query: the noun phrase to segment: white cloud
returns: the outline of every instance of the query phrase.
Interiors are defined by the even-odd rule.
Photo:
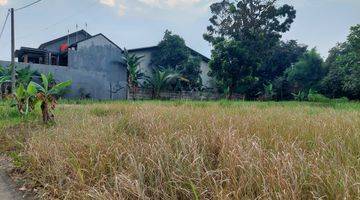
[[[118,15],[120,16],[124,16],[126,12],[127,8],[127,6],[123,3],[118,0],[99,0],[100,3],[107,6],[114,8],[118,8]]]
[[[179,6],[187,6],[195,4],[200,2],[200,0],[166,0],[165,2],[168,6],[172,7]]]
[[[114,7],[116,4],[115,0],[100,0],[100,3],[111,7]]]
[[[126,12],[127,8],[124,4],[120,4],[119,6],[119,10],[118,13],[120,16],[124,16]]]
[[[8,0],[0,0],[0,6],[3,6],[7,4],[8,2]]]
[[[128,10],[134,11],[139,14],[140,13],[142,14],[156,11],[153,9],[160,9],[164,11],[170,9],[175,10],[173,11],[178,11],[186,9],[188,12],[203,13],[208,11],[208,8],[211,2],[218,1],[216,0],[99,0],[99,3],[110,7],[115,8],[119,16],[124,16]]]
[[[173,8],[175,7],[179,7],[190,6],[203,1],[204,2],[208,0],[137,0],[148,5],[155,7],[162,7],[160,8],[169,7]]]

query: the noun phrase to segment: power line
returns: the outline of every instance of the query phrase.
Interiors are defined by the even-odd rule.
[[[15,9],[15,11],[17,11],[27,8],[36,4],[42,1],[43,0],[38,0],[36,1],[31,3],[19,8]]]
[[[31,37],[37,33],[39,32],[46,31],[56,26],[57,25],[62,23],[66,21],[71,18],[81,14],[86,11],[90,8],[96,5],[98,2],[99,1],[95,0],[93,2],[88,5],[88,6],[84,8],[79,10],[73,14],[65,17],[54,23],[50,25],[32,33],[20,36],[21,37],[16,37],[16,40],[21,40],[25,38]],[[15,9],[15,11],[19,10],[24,9],[42,1],[43,0],[38,0],[34,2],[25,6],[21,7],[17,9]],[[8,11],[8,15],[7,18],[9,16],[9,12]]]
[[[34,35],[39,32],[46,31],[58,25],[59,24],[63,23],[63,22],[76,16],[81,14],[86,11],[90,8],[96,5],[99,2],[96,0],[94,1],[86,7],[84,8],[79,10],[73,14],[65,17],[54,23],[46,27],[39,29],[39,30],[29,34],[18,37],[15,39],[22,39],[30,37]]]
[[[2,36],[7,22],[8,18],[10,14],[10,12],[8,11],[3,25],[0,33],[0,40]]]

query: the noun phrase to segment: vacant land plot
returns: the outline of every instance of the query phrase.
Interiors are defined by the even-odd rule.
[[[197,199],[309,199],[313,198],[336,199],[352,199],[360,197],[360,105],[356,103],[336,104],[278,103],[223,102],[200,102],[125,102],[74,104],[61,104],[57,111],[57,123],[52,126],[43,126],[35,115],[23,120],[6,107],[0,105],[0,151],[5,152],[13,158],[14,162],[28,182],[28,187],[36,188],[38,197],[49,199]]]

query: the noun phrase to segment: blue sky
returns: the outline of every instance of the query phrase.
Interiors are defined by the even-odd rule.
[[[125,47],[129,49],[155,45],[160,41],[166,28],[184,37],[189,46],[205,55],[210,56],[211,46],[201,37],[205,30],[210,16],[209,5],[216,0],[43,0],[38,5],[16,12],[16,47],[24,46],[37,47],[42,43],[60,36],[66,35],[68,30],[71,32],[76,31],[76,23],[80,29],[86,29],[85,24],[88,24],[87,29],[90,34],[103,33],[121,47]],[[284,39],[295,39],[302,43],[318,49],[322,56],[326,56],[329,49],[337,43],[345,40],[351,25],[360,24],[360,0],[280,0],[283,2],[294,5],[298,12],[296,20],[289,33],[284,34]],[[8,8],[12,7],[17,8],[30,3],[35,0],[0,0],[0,24],[2,25]],[[8,23],[3,36],[0,40],[0,60],[10,60],[10,27]]]

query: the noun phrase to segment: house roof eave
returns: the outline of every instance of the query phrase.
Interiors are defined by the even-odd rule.
[[[139,48],[129,49],[128,52],[146,51],[147,50],[154,50],[158,48],[158,46],[150,46],[146,47],[143,47]],[[189,47],[187,47],[191,52],[194,56],[194,54],[198,56],[204,60],[202,61],[209,62],[210,60],[210,59],[202,54]]]
[[[81,30],[76,32],[57,38],[42,44],[39,47],[39,49],[43,49],[44,47],[56,42],[64,39],[70,36],[77,35],[75,34],[82,33],[86,35],[86,36],[91,37],[91,35],[87,32],[85,30]]]

